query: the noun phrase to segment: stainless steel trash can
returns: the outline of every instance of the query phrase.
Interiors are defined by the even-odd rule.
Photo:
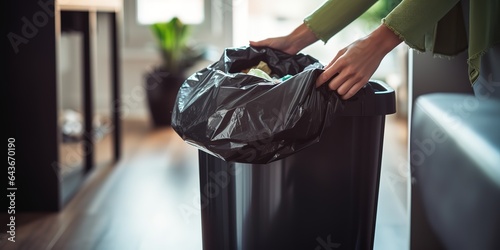
[[[373,245],[385,120],[385,116],[395,112],[395,92],[383,82],[371,81],[352,98],[345,102],[345,109],[322,134],[321,141],[289,157],[267,164],[250,164],[226,162],[202,151],[199,152],[200,183],[202,218],[203,250],[211,250],[318,249],[372,249]]]

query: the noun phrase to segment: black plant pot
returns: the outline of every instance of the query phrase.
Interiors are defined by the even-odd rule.
[[[145,88],[149,110],[150,112],[152,124],[155,127],[163,127],[171,125],[171,117],[174,106],[177,93],[180,87],[185,79],[184,75],[172,74],[160,68],[155,68],[145,76]]]

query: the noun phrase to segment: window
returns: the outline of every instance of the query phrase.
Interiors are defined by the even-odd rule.
[[[204,20],[204,0],[137,0],[137,21],[141,24],[146,25],[154,23],[167,21],[174,17],[178,17],[182,22],[190,24],[201,24]]]
[[[232,35],[232,27],[231,23],[232,9],[232,1],[244,1],[242,0],[131,0],[124,1],[124,35],[125,55],[132,53],[140,57],[152,57],[147,55],[158,52],[150,50],[156,47],[156,41],[149,27],[149,25],[155,22],[168,21],[175,16],[179,17],[184,23],[191,24],[193,28],[192,30],[193,40],[202,44],[210,44],[222,48],[230,46]]]

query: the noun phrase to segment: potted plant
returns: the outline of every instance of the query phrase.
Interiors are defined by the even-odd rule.
[[[202,57],[202,53],[189,46],[190,30],[190,26],[183,23],[179,18],[175,17],[167,22],[154,23],[150,27],[157,40],[162,59],[162,63],[146,74],[146,94],[152,122],[155,127],[168,126],[171,124],[171,113],[175,103],[177,92],[185,78],[185,71]]]

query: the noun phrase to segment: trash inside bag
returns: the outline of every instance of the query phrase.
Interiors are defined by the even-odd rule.
[[[271,162],[288,156],[318,141],[324,127],[330,123],[337,112],[341,111],[343,107],[341,100],[335,92],[329,91],[325,83],[317,89],[314,82],[323,70],[323,66],[315,59],[304,54],[292,55],[268,48],[243,47],[226,49],[219,61],[193,74],[184,82],[179,90],[172,116],[172,127],[186,142],[195,146],[202,150],[227,161],[258,164]],[[245,73],[261,62],[266,62],[272,76],[281,80],[277,81],[268,78]]]

